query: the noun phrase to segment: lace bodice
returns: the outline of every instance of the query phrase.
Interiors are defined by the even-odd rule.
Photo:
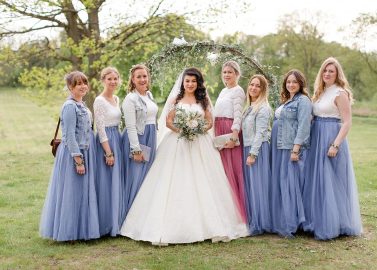
[[[324,91],[317,101],[313,103],[313,112],[315,116],[326,117],[331,117],[341,119],[341,117],[338,109],[334,102],[336,97],[340,95],[340,92],[345,91],[345,90],[340,87],[336,85],[332,85]]]
[[[176,106],[178,107],[176,108],[181,108],[189,112],[199,112],[204,118],[205,113],[201,105],[201,104],[196,103],[192,104],[183,103],[179,102]]]
[[[95,100],[93,105],[94,109],[94,116],[97,132],[101,143],[108,140],[105,129],[105,127],[116,126],[120,125],[121,117],[121,111],[119,105],[119,98],[116,96],[114,96],[117,106],[115,106],[110,103],[102,96],[98,96]]]

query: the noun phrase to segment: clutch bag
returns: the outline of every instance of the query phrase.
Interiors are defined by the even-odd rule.
[[[231,136],[232,138],[232,133],[228,133],[230,134],[226,134],[214,137],[214,138],[213,142],[215,147],[219,150],[223,149],[226,142],[230,141]],[[240,142],[238,140],[235,144],[235,146],[239,146],[240,144]]]

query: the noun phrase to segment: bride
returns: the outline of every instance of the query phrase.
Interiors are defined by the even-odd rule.
[[[211,103],[207,95],[202,74],[197,68],[188,68],[181,74],[171,92],[160,118],[159,144],[155,160],[121,228],[120,234],[136,240],[148,241],[156,245],[161,245],[198,242],[210,239],[214,242],[221,241],[227,241],[249,235],[248,231],[239,213],[221,162],[219,152],[213,147],[212,138],[209,134],[199,135],[192,142],[179,137],[180,130],[174,126],[174,119],[178,108],[190,112],[198,112],[207,122],[206,131],[212,127]]]

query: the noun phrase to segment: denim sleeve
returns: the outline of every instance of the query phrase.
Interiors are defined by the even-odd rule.
[[[258,156],[259,152],[259,150],[263,141],[263,134],[265,134],[268,132],[270,119],[271,117],[271,110],[268,106],[263,106],[259,111],[256,116],[255,121],[256,128],[255,131],[255,135],[251,143],[251,148],[249,153],[255,156]]]
[[[127,132],[129,138],[131,151],[141,151],[140,147],[137,133],[136,122],[136,110],[135,105],[130,96],[126,96],[126,97],[122,105],[122,108],[124,116],[126,128],[126,132]]]
[[[75,137],[76,129],[76,124],[77,120],[76,111],[76,105],[74,104],[69,104],[65,105],[62,111],[62,120],[64,124],[62,128],[62,132],[65,133],[66,140],[68,149],[72,157],[79,156],[83,156],[80,151],[78,143],[76,140],[76,135]]]
[[[305,141],[308,141],[310,134],[310,126],[312,115],[312,104],[310,100],[306,96],[302,96],[298,102],[298,115],[297,113],[298,121],[298,127],[296,136],[294,140],[294,144],[302,145]]]

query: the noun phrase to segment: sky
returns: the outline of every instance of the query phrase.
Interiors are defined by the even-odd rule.
[[[349,27],[354,19],[362,13],[371,12],[377,14],[377,0],[316,0],[312,1],[306,0],[165,0],[159,9],[180,14],[187,14],[194,11],[195,15],[187,15],[188,20],[198,28],[203,31],[210,33],[211,37],[214,39],[225,34],[232,34],[237,31],[252,35],[264,35],[277,32],[279,21],[284,15],[297,12],[304,18],[313,18],[315,13],[320,12],[321,18],[319,25],[319,30],[323,32],[325,41],[335,41],[348,46],[352,45],[353,40],[350,36]],[[101,21],[104,22],[103,28],[109,28],[118,23],[116,14],[126,13],[133,14],[133,18],[129,19],[136,21],[147,17],[150,10],[149,8],[159,2],[158,0],[134,0],[133,2],[129,0],[107,0],[102,8],[101,17]],[[368,51],[377,51],[377,27],[373,31],[375,37],[371,37],[361,46]],[[209,6],[218,9],[219,13],[215,16],[208,16],[208,12],[206,11]],[[46,35],[54,36],[53,30]],[[339,31],[340,27],[345,30]]]
[[[362,13],[372,12],[377,13],[377,0],[340,0],[336,1],[326,0],[317,0],[313,1],[305,0],[283,0],[279,1],[269,0],[264,0],[252,1],[248,0],[251,6],[250,10],[245,13],[238,13],[237,23],[227,24],[223,24],[219,21],[219,27],[211,33],[215,36],[225,33],[231,33],[237,30],[247,34],[260,35],[264,35],[270,33],[276,33],[278,26],[278,21],[286,14],[296,11],[305,18],[311,18],[315,13],[320,12],[322,20],[319,25],[326,41],[336,41],[343,44],[350,45],[349,33],[347,31],[355,18]],[[377,39],[369,40],[366,45],[368,50],[377,50]],[[345,31],[339,31],[341,27]]]
[[[161,8],[176,11],[179,15],[191,10],[200,10],[192,21],[195,24],[201,29],[209,32],[214,39],[225,34],[231,34],[237,31],[252,35],[264,35],[277,32],[279,20],[287,14],[297,11],[304,18],[310,18],[319,12],[321,20],[319,24],[319,28],[324,34],[325,41],[335,41],[348,46],[352,45],[349,28],[355,18],[362,13],[372,12],[377,13],[377,0],[316,0],[312,1],[306,0],[229,0],[225,1],[217,0],[166,0]],[[121,10],[124,0],[109,0],[104,10],[108,9],[110,14],[115,9]],[[222,13],[214,18],[206,18],[205,10],[208,6],[217,7]],[[368,51],[374,50],[377,51],[377,35],[373,39],[371,38],[364,44],[364,48]],[[154,0],[138,0],[139,5],[136,8],[138,14],[142,14],[148,4],[157,2]],[[209,21],[213,23],[204,23],[201,21]],[[224,6],[225,2],[229,6]],[[340,28],[345,29],[340,32]],[[374,32],[377,34],[377,28]]]

